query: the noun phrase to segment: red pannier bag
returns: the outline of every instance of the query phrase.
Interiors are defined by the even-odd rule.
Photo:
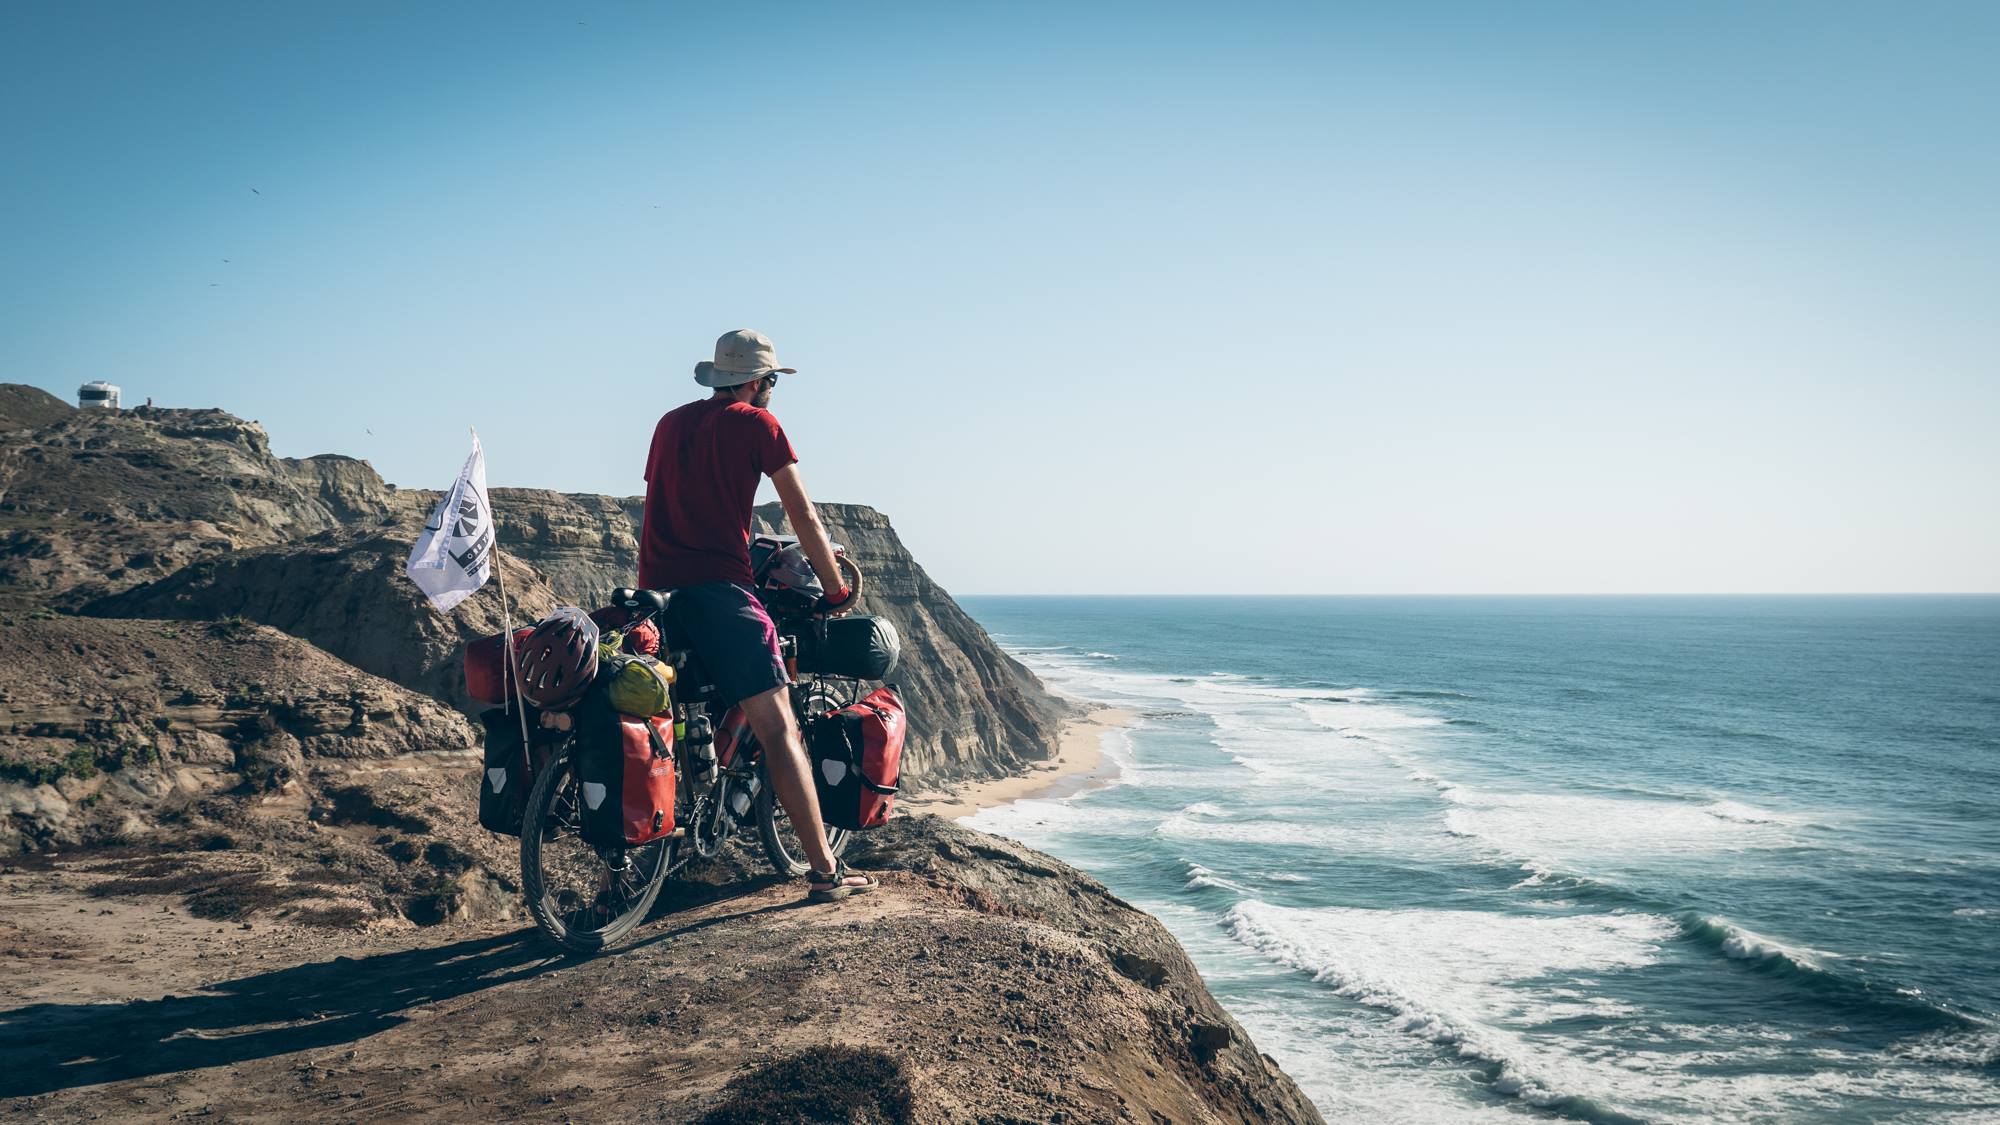
[[[643,621],[634,628],[625,629],[630,615],[621,607],[607,606],[594,611],[589,615],[602,631],[623,630],[623,651],[629,654],[659,656],[661,638],[659,628],[652,620]]]
[[[888,820],[900,780],[900,761],[905,739],[907,719],[903,703],[891,688],[883,687],[856,702],[822,716],[814,722],[810,744],[813,774],[823,821],[828,826],[856,830],[880,826]]]
[[[579,784],[580,834],[587,843],[599,847],[624,847],[644,844],[671,834],[675,829],[675,775],[672,719],[668,716],[641,718],[610,712],[607,706],[601,714],[587,717],[580,731],[575,763]]]
[[[463,658],[463,666],[467,692],[472,699],[489,704],[504,704],[513,696],[502,633],[466,643]],[[514,646],[517,653],[533,630],[532,625],[514,631]]]

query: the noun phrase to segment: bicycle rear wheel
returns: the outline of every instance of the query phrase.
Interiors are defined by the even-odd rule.
[[[531,791],[522,831],[522,879],[529,910],[542,932],[565,949],[580,954],[596,953],[623,939],[642,921],[658,897],[672,863],[675,840],[667,839],[632,848],[600,849],[584,841],[580,835],[579,788],[571,757],[565,753],[552,760]]]

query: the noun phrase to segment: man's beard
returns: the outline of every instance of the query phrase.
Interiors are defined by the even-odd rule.
[[[766,408],[770,401],[774,390],[772,386],[766,385],[759,390],[750,401],[750,405],[759,408]]]

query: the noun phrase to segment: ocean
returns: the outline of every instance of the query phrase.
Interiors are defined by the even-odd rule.
[[[1106,738],[1116,777],[1096,790],[982,810],[966,823],[1021,840],[1079,867],[1164,923],[1185,946],[1215,995],[1334,1121],[1433,1122],[1545,1119],[2000,1122],[2000,597],[968,598],[962,604],[1000,643],[1060,691],[1135,712],[1135,724]]]

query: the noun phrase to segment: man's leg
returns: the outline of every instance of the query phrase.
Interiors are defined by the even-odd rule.
[[[809,766],[787,694],[788,675],[782,660],[775,626],[749,589],[722,582],[676,590],[668,605],[666,633],[670,647],[691,647],[724,698],[737,700],[765,753],[767,775],[815,872],[825,875],[837,871],[837,863],[827,843]],[[832,888],[865,889],[868,879],[855,876]],[[814,894],[828,889],[816,884]]]
[[[836,861],[827,842],[809,766],[785,687],[780,687],[742,700],[740,704],[763,750],[767,776],[815,870],[824,873],[836,870]]]

